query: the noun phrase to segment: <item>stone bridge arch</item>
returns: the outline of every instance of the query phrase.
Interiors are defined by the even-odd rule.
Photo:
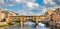
[[[42,18],[47,18],[44,16],[45,17],[39,16],[8,16],[10,17],[6,18],[6,22],[9,23],[14,19],[11,18],[19,18],[20,22],[20,26],[23,27],[24,23],[25,22],[29,20],[30,21],[36,23],[34,24],[38,24],[39,23],[39,19]]]

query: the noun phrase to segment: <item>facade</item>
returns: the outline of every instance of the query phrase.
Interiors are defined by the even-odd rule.
[[[13,12],[3,11],[2,10],[0,7],[0,21],[6,20],[4,19],[7,18],[9,16],[17,16],[18,14]]]
[[[48,10],[45,14],[46,17],[47,15],[48,19],[46,19],[50,21],[49,22],[50,25],[60,24],[60,8],[57,8],[57,9],[53,11],[54,10]],[[59,26],[60,25],[58,25],[58,26]]]
[[[52,16],[52,19],[57,22],[60,22],[60,8],[57,8]]]
[[[48,17],[44,20],[49,21],[51,20],[51,14],[55,13],[54,12],[53,10],[47,10],[47,13],[46,11],[45,16]]]

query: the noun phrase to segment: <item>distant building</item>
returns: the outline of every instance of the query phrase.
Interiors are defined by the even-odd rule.
[[[60,8],[58,8],[53,12],[55,13],[51,16],[54,21],[60,22]]]
[[[45,20],[49,20],[47,21],[51,20],[51,14],[55,13],[54,12],[54,10],[47,10],[47,13],[46,11],[45,16],[48,18]]]
[[[17,16],[18,14],[13,12],[3,11],[2,10],[0,7],[0,21],[1,21],[9,16]]]
[[[47,16],[49,16],[55,12],[52,10],[46,10],[48,11],[44,14]]]
[[[60,8],[55,9],[57,10],[51,11],[53,10],[48,10],[45,14],[46,17],[47,15],[49,22],[50,25],[55,25],[53,24],[59,23],[60,25]]]

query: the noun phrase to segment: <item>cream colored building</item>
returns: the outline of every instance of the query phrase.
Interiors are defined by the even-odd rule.
[[[17,16],[17,13],[5,11],[2,11],[1,7],[0,10],[0,21],[8,17],[9,16]]]

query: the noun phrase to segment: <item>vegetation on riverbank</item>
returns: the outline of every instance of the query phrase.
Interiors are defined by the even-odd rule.
[[[0,25],[0,28],[3,27],[11,26],[8,24],[2,24],[4,25]],[[18,22],[11,22],[12,25],[16,25],[20,23]]]
[[[0,25],[0,27],[5,27],[9,25],[5,24],[4,25]]]

